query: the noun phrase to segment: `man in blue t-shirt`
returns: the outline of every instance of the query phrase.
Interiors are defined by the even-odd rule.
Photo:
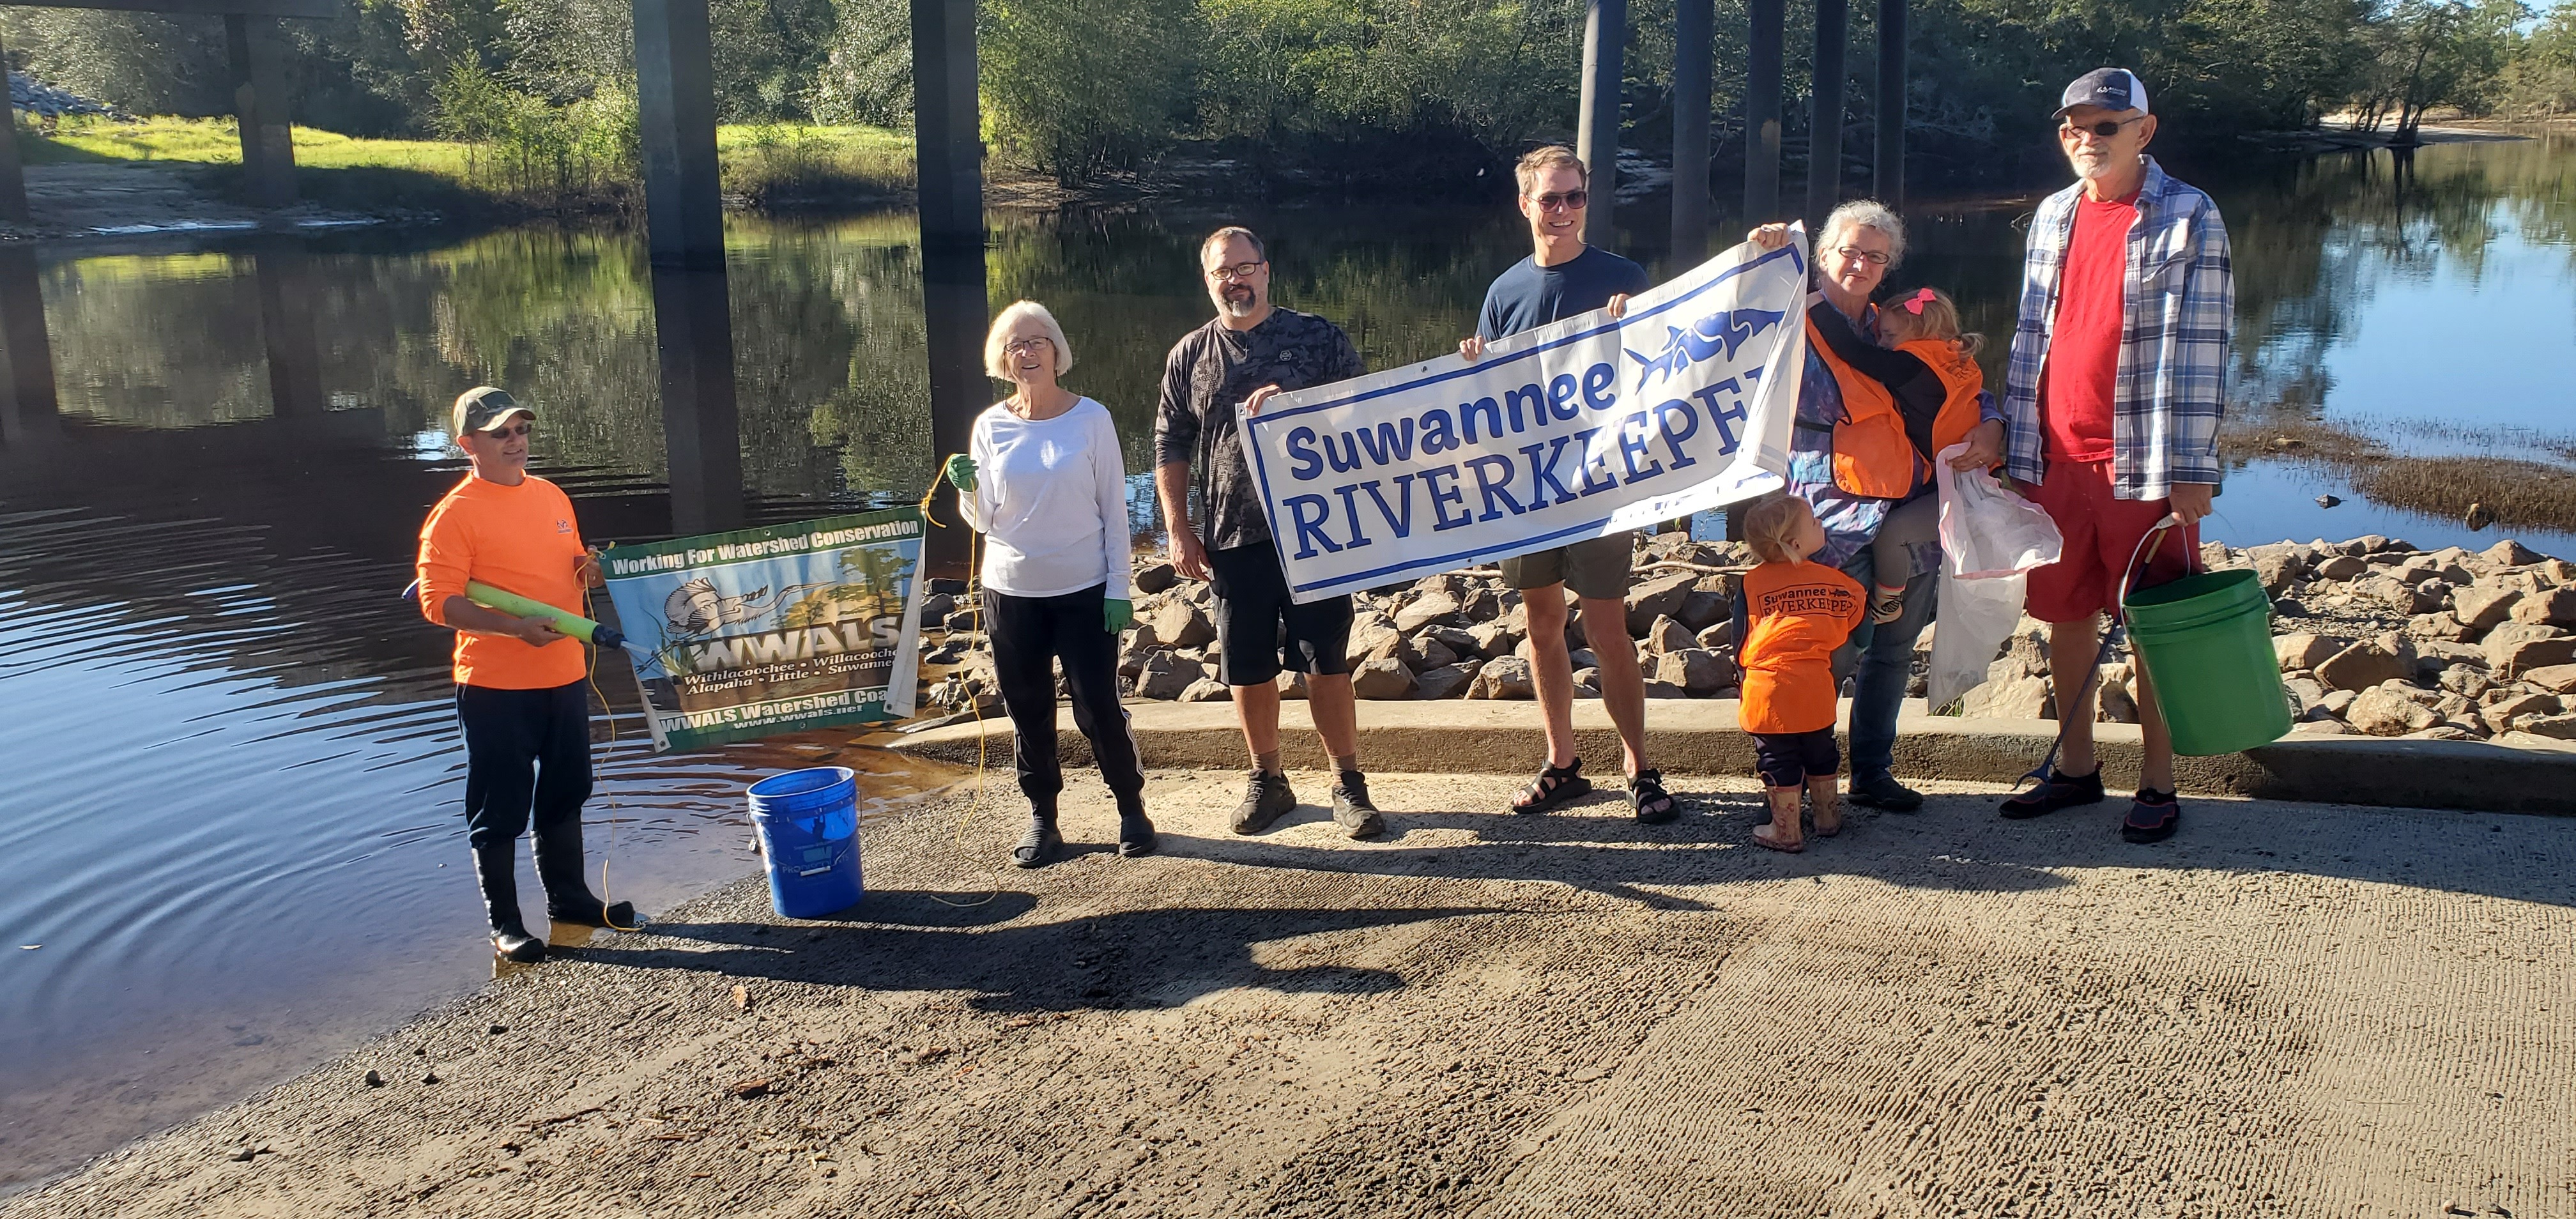
[[[1644,759],[1644,680],[1627,630],[1625,602],[1633,554],[1633,533],[1625,531],[1513,557],[1500,565],[1506,584],[1523,592],[1535,685],[1546,728],[1547,766],[1513,799],[1514,812],[1539,813],[1589,792],[1571,722],[1574,683],[1567,644],[1565,590],[1571,588],[1580,602],[1585,635],[1597,659],[1601,695],[1623,743],[1629,795],[1638,821],[1652,824],[1674,820],[1678,807]],[[1597,309],[1619,318],[1629,297],[1651,286],[1646,271],[1635,262],[1585,244],[1582,234],[1588,207],[1588,171],[1572,150],[1556,144],[1526,154],[1516,166],[1520,209],[1530,226],[1535,251],[1493,281],[1482,308],[1477,335],[1461,342],[1460,353],[1472,363],[1480,359],[1487,342]]]

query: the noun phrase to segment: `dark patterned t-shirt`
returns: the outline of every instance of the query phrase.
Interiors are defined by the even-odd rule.
[[[1355,347],[1342,328],[1318,316],[1277,307],[1267,320],[1247,331],[1234,331],[1217,319],[1181,338],[1168,355],[1156,426],[1156,464],[1196,463],[1206,505],[1200,533],[1209,548],[1222,549],[1270,541],[1271,536],[1242,444],[1235,408],[1256,389],[1273,383],[1291,392],[1357,377],[1364,371]]]

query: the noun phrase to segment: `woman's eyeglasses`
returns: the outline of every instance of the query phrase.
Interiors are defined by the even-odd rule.
[[[2089,133],[2099,139],[2109,139],[2115,137],[2128,124],[2141,121],[2147,116],[2139,115],[2125,119],[2100,121],[2088,124],[2078,124],[2071,121],[2062,121],[2060,129],[2063,134]]]
[[[1043,335],[1011,340],[1004,348],[1005,355],[1016,356],[1035,353],[1051,346],[1051,340]]]
[[[1532,201],[1543,211],[1585,209],[1588,205],[1588,190],[1578,189],[1559,193],[1550,193],[1533,196]]]
[[[1886,266],[1890,260],[1885,252],[1861,249],[1857,247],[1845,246],[1837,248],[1831,252],[1845,261],[1864,262],[1874,266]]]

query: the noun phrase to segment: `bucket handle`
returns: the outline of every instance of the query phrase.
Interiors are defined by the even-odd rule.
[[[2125,624],[2126,605],[2136,578],[2143,569],[2143,563],[2166,532],[2179,526],[2180,520],[2169,513],[2141,538],[2124,570],[2119,597],[2111,608],[2111,627],[2116,628]],[[2202,566],[2199,553],[2193,551],[2187,555],[2187,571],[2198,575]]]

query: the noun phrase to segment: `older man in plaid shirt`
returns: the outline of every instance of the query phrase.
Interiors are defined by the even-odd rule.
[[[2085,686],[2098,650],[2101,614],[2115,609],[2133,555],[2160,524],[2171,523],[2143,561],[2142,588],[2187,573],[2198,553],[2197,523],[2209,513],[2222,475],[2215,444],[2226,392],[2234,297],[2229,245],[2216,205],[2206,194],[2167,175],[2144,151],[2158,130],[2143,83],[2128,69],[2106,67],[2079,78],[2062,94],[2058,139],[2080,181],[2043,201],[2029,230],[2023,286],[2005,394],[2008,474],[2057,521],[2066,541],[2061,561],[2030,573],[2027,610],[2051,626],[2051,666],[2064,739],[2059,759],[2036,789],[2003,802],[2004,817],[2028,818],[2105,798],[2093,736],[2094,704]],[[2179,822],[2170,739],[2143,669],[2137,674],[2145,756],[2139,788],[2121,831],[2127,841],[2152,842],[2172,836]]]

